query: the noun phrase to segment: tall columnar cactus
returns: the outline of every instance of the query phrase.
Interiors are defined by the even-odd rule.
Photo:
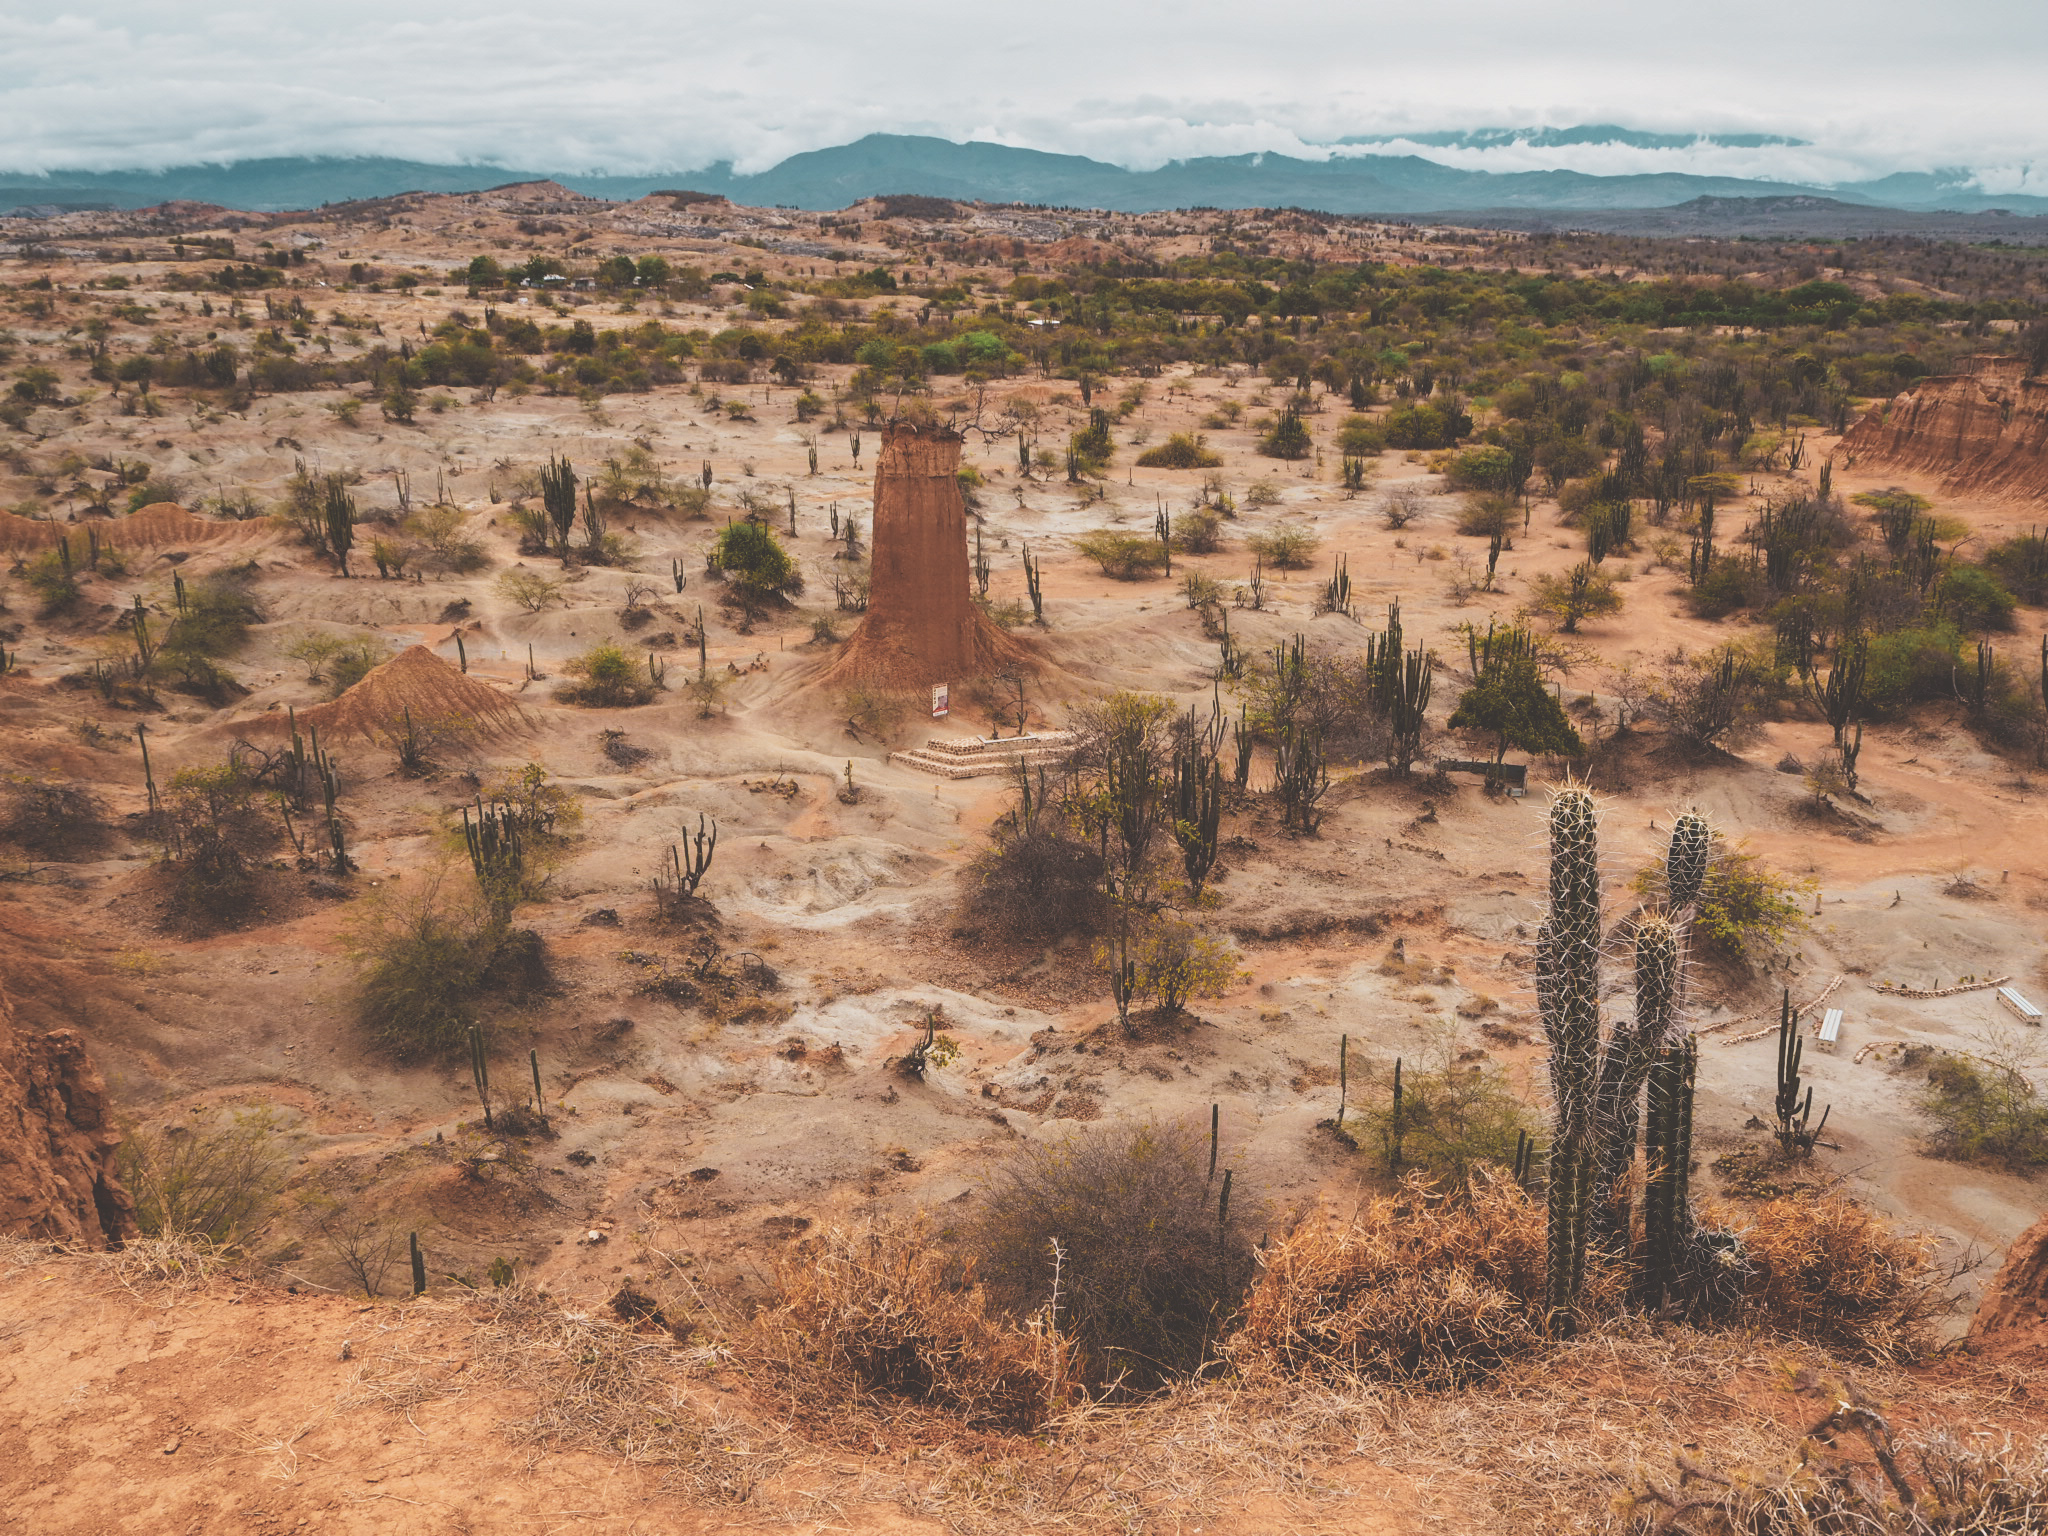
[[[1537,983],[1539,1008],[1550,1045],[1556,1124],[1550,1163],[1546,1305],[1554,1326],[1566,1327],[1583,1280],[1595,1159],[1595,1105],[1600,1049],[1599,1001],[1600,889],[1597,856],[1597,809],[1590,791],[1574,784],[1559,792],[1550,808],[1550,911],[1540,930]]]
[[[1697,1038],[1689,1034],[1682,1043],[1663,1046],[1650,1067],[1645,1145],[1644,1250],[1638,1281],[1638,1299],[1648,1308],[1656,1308],[1682,1287],[1685,1256],[1690,1246],[1689,1172],[1694,1087],[1697,1065]]]
[[[1673,1039],[1680,971],[1680,941],[1676,925],[1663,914],[1646,914],[1637,920],[1634,942],[1635,1018],[1630,1023],[1616,1025],[1603,1057],[1596,1105],[1599,1145],[1592,1231],[1597,1241],[1611,1250],[1625,1251],[1629,1235],[1629,1210],[1615,1196],[1635,1158],[1644,1083],[1656,1053]]]

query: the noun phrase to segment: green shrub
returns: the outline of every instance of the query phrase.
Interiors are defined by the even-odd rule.
[[[270,1107],[186,1119],[143,1130],[130,1128],[116,1155],[117,1175],[135,1201],[137,1221],[145,1236],[197,1238],[225,1245],[256,1228],[287,1177],[293,1157]]]
[[[1241,1184],[1233,1188],[1229,1210],[1219,1222],[1221,1174],[1209,1181],[1206,1127],[1176,1122],[1105,1126],[1049,1144],[1026,1143],[990,1178],[973,1238],[983,1276],[997,1296],[1022,1312],[1037,1310],[1058,1296],[1058,1321],[1080,1344],[1083,1374],[1099,1386],[1146,1392],[1194,1372],[1206,1362],[1254,1273],[1252,1239],[1258,1230],[1258,1203]]]
[[[77,602],[80,591],[75,575],[57,550],[51,549],[27,564],[24,579],[41,603],[41,616],[50,617],[68,612]]]
[[[1259,451],[1264,455],[1285,460],[1298,460],[1308,457],[1313,448],[1312,439],[1297,410],[1290,406],[1260,440]]]
[[[1454,1187],[1464,1185],[1479,1164],[1513,1167],[1519,1132],[1537,1133],[1540,1120],[1516,1094],[1504,1071],[1493,1062],[1457,1060],[1455,1035],[1447,1029],[1436,1044],[1434,1065],[1405,1061],[1398,1123],[1401,1169],[1420,1169],[1450,1177]],[[1392,1152],[1396,1123],[1390,1070],[1372,1072],[1356,1087],[1347,1129],[1384,1159]]]
[[[1730,845],[1717,832],[1713,838],[1709,867],[1696,912],[1694,932],[1703,945],[1731,959],[1747,959],[1805,925],[1816,884],[1810,879],[1795,879],[1773,869],[1741,845]],[[1665,865],[1660,859],[1642,867],[1631,881],[1631,889],[1648,901],[1665,901]]]
[[[1479,492],[1467,496],[1460,507],[1455,524],[1457,532],[1464,535],[1490,538],[1497,533],[1506,535],[1521,514],[1512,499],[1496,492]]]
[[[448,891],[439,877],[430,875],[423,886],[404,893],[394,891],[370,905],[344,935],[347,952],[358,968],[357,1008],[360,1021],[373,1040],[400,1057],[445,1054],[465,1045],[468,1029],[476,1020],[476,1000],[507,934],[481,899]]]
[[[2037,1089],[2027,1054],[2005,1042],[1995,1042],[1986,1056],[1942,1053],[1931,1068],[1918,1106],[1934,1124],[1926,1142],[1933,1155],[1957,1160],[1994,1163],[2020,1171],[2048,1164],[2048,1104]]]
[[[617,645],[602,642],[567,662],[563,670],[574,680],[555,690],[558,699],[591,707],[628,707],[647,703],[657,690],[649,670]]]
[[[1214,507],[1196,505],[1172,520],[1171,530],[1174,547],[1182,552],[1194,554],[1213,554],[1221,545],[1222,515]]]
[[[1965,633],[2012,629],[2016,598],[1989,571],[1975,565],[1958,565],[1951,568],[1940,584],[1939,609],[1944,619]]]
[[[257,858],[276,839],[276,826],[260,805],[257,780],[238,756],[216,766],[179,768],[172,776],[162,795],[157,822],[172,875],[172,903],[181,918],[207,925],[229,924],[249,916],[258,887]]]
[[[1105,575],[1122,580],[1131,580],[1150,574],[1165,564],[1168,553],[1156,538],[1113,529],[1096,529],[1081,535],[1075,542],[1076,552],[1096,562]]]
[[[1465,449],[1454,456],[1445,474],[1446,484],[1453,489],[1503,493],[1516,489],[1509,484],[1514,468],[1513,456],[1506,448],[1487,445]]]
[[[1354,457],[1375,457],[1385,450],[1386,435],[1379,425],[1369,417],[1362,415],[1352,415],[1345,418],[1337,434],[1337,445],[1341,454]]]
[[[1957,669],[1962,666],[1962,636],[1945,620],[1875,635],[1870,642],[1867,655],[1865,691],[1871,708],[1888,711],[1931,699],[1954,697]]]
[[[1136,461],[1139,467],[1176,469],[1180,470],[1218,467],[1222,461],[1221,456],[1209,449],[1199,434],[1173,433],[1166,441],[1140,454]]]
[[[392,652],[380,641],[369,637],[342,642],[318,663],[326,677],[331,696],[338,696],[360,681],[371,671],[392,659]]]
[[[2001,542],[1987,553],[1986,562],[2020,600],[2036,607],[2048,603],[2048,536],[2037,529]]]
[[[1301,569],[1310,565],[1320,545],[1320,536],[1310,530],[1299,528],[1279,528],[1266,532],[1247,535],[1245,542],[1247,548],[1267,565],[1283,569]]]
[[[1685,599],[1694,616],[1709,619],[1720,619],[1755,604],[1759,599],[1758,584],[1748,562],[1726,557],[1715,558],[1709,572],[1686,592]]]

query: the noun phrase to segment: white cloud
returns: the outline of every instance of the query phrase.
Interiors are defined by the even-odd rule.
[[[1450,9],[1307,0],[1275,12],[1214,0],[1110,6],[1062,0],[988,14],[927,0],[874,0],[861,7],[800,1],[610,0],[544,5],[532,0],[365,0],[206,4],[183,0],[87,0],[53,16],[0,13],[0,159],[15,171],[130,168],[290,154],[372,154],[427,161],[480,161],[539,170],[651,173],[734,159],[744,171],[876,131],[979,137],[1147,168],[1178,157],[1265,151],[1316,156],[1345,135],[1608,121],[1671,132],[1762,131],[1813,139],[1811,147],[1632,149],[1616,146],[1415,151],[1473,169],[1678,170],[1826,183],[1959,164],[1997,167],[1998,190],[2038,189],[2048,155],[2048,8],[2033,0],[1725,0],[1709,13],[1677,0],[1576,0],[1568,12],[1519,0],[1466,0]]]

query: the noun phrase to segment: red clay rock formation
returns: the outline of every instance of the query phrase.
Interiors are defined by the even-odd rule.
[[[1025,650],[990,622],[971,600],[965,507],[957,479],[963,439],[950,431],[899,425],[888,428],[876,468],[872,541],[872,573],[868,611],[831,670],[832,679],[917,689],[1030,664]]]
[[[2048,378],[2027,378],[2020,358],[1981,355],[1970,360],[1968,373],[1924,378],[1911,389],[1865,414],[1842,439],[1840,451],[1861,461],[1939,473],[1947,489],[2048,499]]]
[[[134,1232],[134,1204],[114,1176],[114,1153],[122,1138],[109,1117],[103,1081],[74,1030],[62,1029],[39,1035],[17,1029],[11,999],[0,990],[0,1232],[102,1248]]]
[[[409,709],[415,724],[465,717],[483,734],[523,726],[527,717],[516,701],[490,684],[468,675],[421,644],[412,646],[374,669],[332,701],[298,710],[294,718],[301,732],[316,730],[327,743],[350,737],[375,739],[398,726],[404,711]],[[272,710],[233,722],[236,732],[281,734],[289,728],[285,712]]]
[[[121,518],[93,520],[85,523],[59,523],[25,518],[0,511],[0,553],[21,556],[55,548],[60,539],[69,538],[75,559],[86,548],[86,529],[95,529],[102,545],[125,551],[184,545],[248,542],[275,536],[277,527],[266,519],[238,521],[203,518],[172,502],[155,502]]]
[[[1966,1336],[1971,1347],[2036,1346],[2048,1341],[2048,1216],[2044,1216],[2013,1242],[1995,1279],[1983,1292]]]

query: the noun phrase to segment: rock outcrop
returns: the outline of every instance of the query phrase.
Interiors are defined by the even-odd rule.
[[[0,1233],[101,1247],[118,1242],[134,1232],[134,1205],[114,1175],[114,1153],[123,1138],[110,1117],[103,1081],[75,1030],[28,1033],[17,1028],[11,999],[0,990]]]
[[[1913,388],[1865,414],[1842,439],[1839,452],[1860,462],[1937,473],[1948,490],[2048,499],[2048,377],[2026,377],[2022,360],[2010,356],[1981,356],[1970,359],[1967,373],[1923,378]]]
[[[877,462],[872,530],[872,571],[868,610],[831,669],[834,678],[917,690],[1032,665],[1025,648],[994,625],[972,601],[965,507],[957,477],[963,440],[951,431],[896,425],[889,427]]]
[[[1996,1277],[1982,1294],[1966,1335],[1972,1347],[2036,1346],[2048,1342],[2048,1216],[2044,1216],[2014,1240]]]

